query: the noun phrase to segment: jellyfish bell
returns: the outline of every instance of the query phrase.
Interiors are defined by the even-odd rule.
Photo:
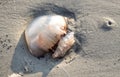
[[[45,16],[41,16],[36,19],[26,28],[25,32],[25,36],[28,48],[31,54],[37,57],[43,56],[45,53],[49,52],[49,50],[53,48],[56,44],[62,37],[63,36],[67,33],[67,19],[65,17],[58,15],[47,15]]]

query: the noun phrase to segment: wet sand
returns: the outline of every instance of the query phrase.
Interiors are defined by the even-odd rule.
[[[118,0],[99,0],[101,1],[95,0],[28,0],[0,0],[0,77],[54,77],[118,77],[120,76],[119,72],[120,72],[120,22],[120,1]],[[47,14],[58,14],[75,20],[74,24],[73,24],[69,26],[70,30],[71,30],[75,32],[76,42],[67,55],[62,59],[53,59],[52,60],[51,53],[44,55],[46,56],[39,59],[38,59],[32,56],[28,51],[24,37],[24,32],[25,28],[29,25],[31,21],[37,17],[42,15],[46,15]],[[113,27],[112,28],[108,28],[104,27],[106,21],[102,18],[104,17],[108,17],[114,20],[115,22],[115,27],[113,23],[109,25],[113,25]]]

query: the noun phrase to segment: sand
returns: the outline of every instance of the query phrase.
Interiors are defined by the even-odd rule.
[[[120,1],[118,0],[0,0],[0,77],[119,77],[120,75],[120,21]],[[25,28],[29,25],[31,21],[37,17],[46,14],[57,14],[65,16],[75,20],[73,23],[69,23],[69,29],[75,32],[76,42],[69,52],[64,58],[60,59],[52,59],[51,54],[51,53],[44,55],[46,56],[39,59],[36,59],[38,58],[32,56],[28,51],[24,37],[24,32]],[[108,24],[113,26],[111,27],[106,27],[106,22],[103,18],[110,18],[116,22]]]

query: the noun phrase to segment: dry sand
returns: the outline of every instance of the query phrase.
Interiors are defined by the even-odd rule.
[[[0,77],[54,77],[119,77],[120,75],[120,0],[0,0]],[[53,59],[51,58],[51,54],[46,54],[45,57],[38,59],[29,54],[26,45],[24,38],[24,33],[23,33],[25,29],[30,23],[33,19],[39,16],[46,14],[58,14],[72,18],[76,20],[74,24],[75,25],[70,26],[70,29],[76,32],[75,37],[76,35],[77,42],[73,47],[71,50],[72,52],[65,56],[65,58],[61,59]],[[113,25],[113,28],[108,28],[103,26],[107,23],[103,20],[103,17],[109,17],[115,21],[116,22],[109,25]]]

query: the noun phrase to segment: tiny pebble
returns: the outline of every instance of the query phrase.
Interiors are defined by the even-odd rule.
[[[9,44],[11,42],[9,38],[8,40]]]
[[[5,36],[8,37],[8,35]]]

